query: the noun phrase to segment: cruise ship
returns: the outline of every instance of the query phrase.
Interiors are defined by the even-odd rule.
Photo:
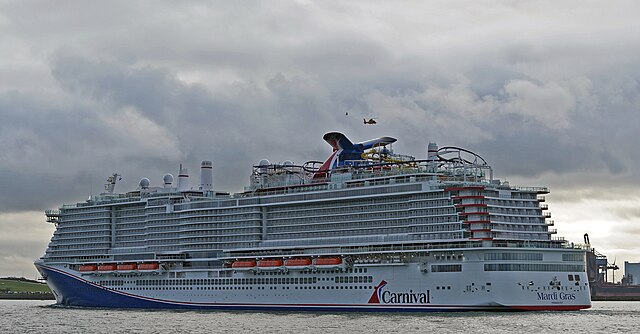
[[[121,176],[114,174],[107,179],[104,192],[85,201],[46,211],[47,221],[57,226],[45,254],[34,263],[61,305],[109,308],[174,308],[187,309],[384,312],[555,310],[577,310],[591,307],[590,292],[585,267],[585,248],[558,237],[545,200],[546,187],[520,187],[494,178],[492,168],[480,155],[459,147],[441,147],[427,142],[424,159],[393,152],[395,138],[385,137],[355,143],[339,132],[330,132],[323,137],[333,150],[325,161],[271,163],[264,158],[252,168],[249,183],[240,194],[221,191],[214,186],[213,162],[201,162],[199,183],[191,185],[188,169],[180,166],[177,182],[167,173],[156,187],[145,177],[134,191],[119,193],[114,190]]]

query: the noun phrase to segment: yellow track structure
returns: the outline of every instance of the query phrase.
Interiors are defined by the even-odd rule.
[[[407,156],[403,155],[395,155],[387,153],[384,153],[374,149],[371,149],[361,154],[361,158],[371,160],[378,161],[386,163],[397,163],[412,168],[417,166],[416,163],[411,163],[412,157]]]

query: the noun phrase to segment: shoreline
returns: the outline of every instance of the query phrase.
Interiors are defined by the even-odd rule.
[[[54,294],[50,293],[0,293],[0,300],[55,300]]]

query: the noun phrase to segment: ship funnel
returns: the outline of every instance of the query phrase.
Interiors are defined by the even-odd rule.
[[[437,159],[438,161],[438,147],[436,143],[434,142],[429,142],[427,152],[427,171],[431,173],[435,173],[437,169],[436,164]],[[432,176],[432,180],[436,180],[436,176],[435,174]]]
[[[201,164],[200,190],[212,190],[213,188],[213,172],[212,161],[202,161]]]
[[[178,178],[178,191],[185,191],[189,189],[189,178],[188,169],[182,167],[182,164],[180,164],[180,170]]]
[[[437,159],[437,155],[438,147],[436,143],[435,142],[431,142],[428,144],[427,159],[427,160],[432,161],[438,160]]]

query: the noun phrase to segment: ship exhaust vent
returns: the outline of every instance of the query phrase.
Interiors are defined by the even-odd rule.
[[[201,165],[200,189],[205,191],[214,189],[213,188],[213,170],[212,161],[203,161],[202,160]]]

